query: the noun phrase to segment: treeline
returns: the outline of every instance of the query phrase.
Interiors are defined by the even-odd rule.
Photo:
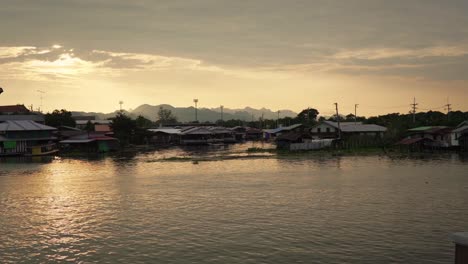
[[[422,112],[414,114],[409,114],[392,113],[384,115],[374,116],[368,118],[360,116],[356,117],[352,114],[337,117],[336,115],[328,118],[319,115],[319,110],[312,108],[307,108],[302,111],[295,117],[288,117],[276,119],[265,119],[259,118],[255,120],[219,120],[214,124],[207,122],[203,124],[209,125],[215,125],[227,127],[246,126],[262,129],[269,129],[296,124],[302,124],[307,127],[311,127],[323,120],[335,121],[339,118],[343,122],[350,122],[357,121],[366,124],[374,124],[383,126],[388,128],[386,138],[390,141],[398,139],[404,135],[408,129],[421,126],[442,126],[455,127],[468,119],[468,112],[453,111],[448,114],[436,111]],[[165,109],[161,107],[157,114],[158,121],[154,122],[142,116],[133,119],[122,112],[117,114],[113,121],[111,126],[116,137],[124,144],[144,144],[149,136],[147,129],[162,126],[173,126],[179,124],[177,118],[169,109]],[[64,110],[56,110],[45,115],[45,121],[47,125],[57,127],[65,125],[68,126],[74,126],[75,122],[71,115],[71,112]],[[190,122],[193,124],[199,123],[197,122]]]

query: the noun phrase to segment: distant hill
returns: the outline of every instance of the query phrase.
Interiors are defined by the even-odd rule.
[[[129,112],[125,112],[134,119],[139,115],[141,115],[151,120],[156,121],[158,112],[161,106],[165,109],[171,110],[174,115],[182,122],[189,122],[195,120],[195,111],[194,107],[175,107],[166,104],[154,105],[143,104]],[[252,120],[252,115],[254,120],[258,120],[262,115],[266,119],[277,119],[277,112],[272,110],[263,108],[261,109],[256,109],[247,107],[243,109],[234,109],[224,108],[224,120],[235,119],[248,121]],[[198,120],[201,122],[214,122],[220,119],[221,117],[219,108],[198,108]],[[83,112],[71,112],[75,116],[96,116],[97,119],[105,119],[114,117],[117,112],[109,113]],[[294,117],[298,114],[290,110],[280,110],[280,117]]]

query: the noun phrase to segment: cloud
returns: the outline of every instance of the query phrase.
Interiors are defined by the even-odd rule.
[[[468,45],[463,46],[436,46],[417,49],[388,48],[379,48],[369,49],[371,48],[356,50],[347,50],[339,52],[333,55],[332,58],[340,60],[347,59],[377,60],[381,59],[396,58],[413,58],[436,57],[454,57],[466,55],[468,54]]]

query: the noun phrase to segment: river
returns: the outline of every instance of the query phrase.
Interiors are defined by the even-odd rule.
[[[172,149],[127,156],[113,156],[90,159],[57,158],[32,160],[4,159],[0,161],[0,263],[32,263],[76,262],[87,263],[437,263],[453,263],[454,248],[449,238],[450,233],[468,230],[468,160],[455,154],[415,156],[417,157],[376,155],[334,156],[282,155],[244,157],[233,148],[202,152],[193,150]],[[183,159],[189,155],[214,157],[219,155],[236,156],[228,159],[201,159],[198,163]]]

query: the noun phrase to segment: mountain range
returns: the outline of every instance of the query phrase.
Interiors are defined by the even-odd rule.
[[[153,105],[143,104],[132,110],[124,112],[131,117],[135,118],[140,115],[153,121],[157,121],[157,113],[161,107],[171,111],[177,118],[181,122],[190,122],[195,120],[195,107],[175,107],[167,104]],[[249,121],[253,119],[257,120],[263,116],[264,119],[275,119],[279,116],[277,112],[265,108],[257,109],[249,107],[246,107],[242,109],[235,109],[223,108],[223,119],[226,120],[235,119]],[[199,108],[197,112],[199,122],[214,122],[221,119],[221,113],[220,108]],[[105,119],[115,117],[117,112],[108,113],[86,112],[72,111],[73,116],[96,116],[96,119]],[[296,112],[289,110],[280,110],[280,118],[289,117],[293,117],[298,116]]]

